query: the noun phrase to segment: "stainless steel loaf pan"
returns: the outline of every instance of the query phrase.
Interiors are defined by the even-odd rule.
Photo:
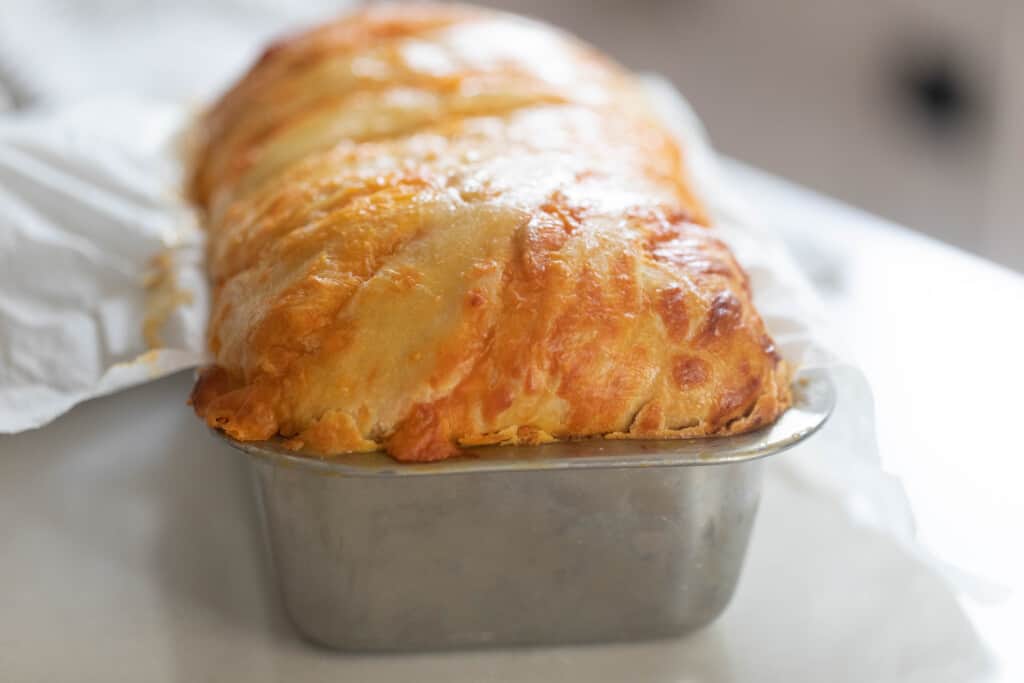
[[[834,391],[826,373],[804,373],[795,384],[795,405],[773,426],[749,435],[702,440],[638,441],[588,440],[531,447],[478,448],[456,459],[430,464],[398,464],[382,454],[362,454],[326,460],[297,456],[270,443],[231,443],[249,456],[268,541],[287,611],[298,630],[314,641],[342,650],[415,650],[478,646],[625,640],[681,634],[708,624],[724,610],[737,584],[759,500],[762,459],[801,442],[821,426],[833,408]]]

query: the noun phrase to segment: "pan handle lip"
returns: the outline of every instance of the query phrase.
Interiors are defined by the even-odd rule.
[[[348,454],[326,458],[287,450],[278,441],[241,442],[232,439],[219,430],[211,430],[219,438],[256,460],[278,467],[299,469],[330,476],[383,478],[561,470],[626,469],[641,467],[705,467],[746,463],[783,452],[801,443],[821,429],[833,412],[837,398],[835,383],[828,368],[800,370],[793,379],[793,405],[773,424],[749,433],[731,436],[682,439],[613,439],[591,438],[557,442],[535,446],[488,446],[463,449],[463,454],[443,461],[426,463],[401,463],[381,452]]]

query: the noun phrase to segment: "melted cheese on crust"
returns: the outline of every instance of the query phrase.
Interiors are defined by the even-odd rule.
[[[217,363],[202,372],[191,399],[198,415],[237,440],[262,440],[281,435],[291,447],[326,455],[383,448],[402,461],[438,460],[457,453],[459,446],[547,441],[598,435],[614,438],[693,437],[745,432],[773,421],[789,405],[788,374],[751,302],[748,278],[715,234],[689,186],[680,149],[649,111],[630,76],[595,52],[548,27],[504,14],[454,7],[374,7],[276,44],[200,122],[192,190],[209,219],[209,272],[215,293],[209,342]]]

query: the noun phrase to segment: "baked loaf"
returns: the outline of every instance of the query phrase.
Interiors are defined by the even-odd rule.
[[[747,277],[716,234],[687,180],[683,152],[651,112],[632,77],[600,54],[552,28],[510,15],[464,7],[418,5],[373,7],[276,43],[199,122],[191,192],[206,214],[209,237],[208,267],[215,297],[208,340],[216,363],[202,372],[191,397],[195,410],[208,424],[243,442],[281,436],[287,446],[320,456],[383,448],[400,461],[446,459],[465,445],[528,443],[594,436],[617,438],[701,437],[746,432],[773,421],[789,404],[788,373],[753,306]]]

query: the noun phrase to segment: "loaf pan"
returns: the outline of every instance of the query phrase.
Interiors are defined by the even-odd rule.
[[[458,458],[430,464],[400,464],[379,453],[321,459],[291,453],[272,442],[228,443],[247,454],[271,555],[286,610],[299,631],[316,643],[346,651],[406,651],[488,646],[555,644],[641,639],[681,635],[710,623],[726,608],[738,581],[759,501],[763,458],[780,453],[809,437],[825,422],[834,404],[834,389],[826,371],[803,372],[794,383],[794,405],[774,425],[750,434],[710,439],[647,441],[585,440],[528,447],[473,448]]]

